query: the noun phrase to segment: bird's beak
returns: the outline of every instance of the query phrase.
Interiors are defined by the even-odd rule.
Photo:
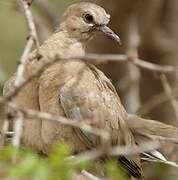
[[[102,32],[107,36],[111,38],[116,41],[121,45],[121,41],[118,35],[113,32],[110,28],[105,25],[101,25],[103,26],[98,26],[97,29],[98,30]]]

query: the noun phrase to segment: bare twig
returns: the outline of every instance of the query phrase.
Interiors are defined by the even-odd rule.
[[[24,51],[20,61],[20,65],[18,66],[16,80],[15,78],[14,86],[15,88],[19,86],[24,80],[23,73],[24,73],[26,61],[28,60],[28,56],[31,51],[31,50],[33,46],[34,42],[32,38],[29,38],[28,42],[27,43]]]
[[[163,74],[159,76],[161,77],[160,78],[163,85],[165,91],[170,100],[171,103],[176,116],[177,122],[177,128],[178,126],[178,103],[175,97],[174,96],[173,91],[168,81],[166,76]]]
[[[28,119],[40,119],[52,121],[55,121],[65,125],[76,127],[88,132],[97,136],[99,136],[104,139],[108,140],[110,137],[109,133],[105,130],[99,129],[91,126],[90,123],[92,121],[85,119],[87,120],[82,121],[74,120],[76,119],[71,119],[60,116],[56,116],[45,112],[41,112],[29,109],[21,109],[19,108],[15,105],[11,103],[10,104],[10,105],[13,109],[14,107],[16,111],[19,111],[24,114],[24,117],[28,117]]]
[[[30,80],[39,75],[43,72],[43,70],[56,62],[60,61],[61,60],[72,60],[79,59],[87,61],[98,61],[103,62],[108,61],[127,62],[131,62],[138,66],[138,67],[147,69],[148,70],[156,72],[167,73],[176,72],[178,69],[178,68],[174,66],[166,65],[163,66],[151,63],[141,60],[138,59],[131,61],[127,55],[118,55],[108,54],[104,55],[96,54],[86,54],[85,56],[69,57],[63,57],[59,56],[57,53],[52,55],[54,56],[52,57],[48,57],[48,61],[41,65],[37,70],[32,72],[30,76],[23,81],[19,86],[16,86],[16,89],[13,89],[6,95],[5,100],[7,101],[18,94],[18,93]]]
[[[33,17],[31,12],[27,1],[25,0],[20,0],[20,1],[23,6],[26,20],[30,34],[30,35],[33,39],[35,43],[36,47],[39,47],[39,43],[37,33],[34,22]]]
[[[86,123],[90,121],[88,121],[82,122],[84,121],[77,121],[73,119],[69,119],[64,117],[56,116],[49,114],[50,113],[41,112],[33,110],[26,110],[19,109],[23,113],[25,117],[39,119],[54,121],[67,125],[83,129],[83,130],[91,133],[98,136],[107,138],[108,136],[108,134],[106,130],[102,130],[97,128],[95,128]],[[141,153],[146,151],[150,151],[156,149],[157,149],[164,144],[170,143],[177,144],[178,144],[178,139],[176,138],[169,138],[165,137],[155,136],[153,138],[155,140],[141,144],[138,147],[137,145],[131,146],[119,146],[113,147],[108,150],[108,154],[111,155],[129,155]],[[87,157],[90,159],[94,159],[99,156],[107,152],[101,148],[97,150],[93,150],[91,155]],[[11,107],[18,109],[17,107],[11,103]],[[149,139],[152,139],[152,136],[148,136],[151,138]]]
[[[20,65],[18,66],[16,78],[14,84],[14,86],[15,88],[19,86],[23,81],[24,80],[23,76],[25,68],[26,63],[29,57],[30,52],[31,52],[34,45],[36,45],[37,49],[39,47],[39,43],[36,30],[33,19],[33,17],[29,8],[29,3],[33,2],[28,0],[21,0],[17,2],[20,3],[22,5],[24,12],[28,27],[30,34],[25,48],[20,60]]]
[[[110,152],[110,155],[114,156],[123,155],[128,155],[141,154],[143,152],[147,152],[160,148],[162,144],[160,141],[152,141],[150,142],[146,142],[137,146],[135,145],[131,147],[127,146],[122,146],[124,147],[119,146],[113,147]]]
[[[85,170],[83,170],[82,169],[81,174],[87,178],[87,179],[92,180],[102,180],[98,178],[97,177],[90,173]]]
[[[132,155],[136,154],[140,154],[144,152],[148,152],[159,148],[165,143],[158,141],[149,141],[151,142],[146,142],[141,144],[137,146],[138,145],[129,146],[131,145],[123,146],[115,146],[109,148],[111,149],[108,149],[107,155],[112,156]],[[106,154],[107,153],[100,148],[99,148],[97,149],[86,151],[78,155],[74,156],[75,162],[78,163],[91,160],[94,160]]]
[[[14,84],[14,88],[18,87],[22,84],[24,80],[24,76],[25,66],[28,60],[30,52],[31,52],[34,45],[36,45],[37,49],[39,47],[39,43],[36,30],[33,19],[33,17],[29,8],[29,3],[33,2],[32,1],[22,0],[20,0],[21,5],[22,4],[24,11],[25,16],[28,26],[30,34],[25,48],[21,58],[20,61],[20,65],[18,66],[16,78]],[[17,147],[19,146],[21,135],[22,134],[23,116],[21,115],[19,115],[18,119],[15,120],[14,128],[15,134],[13,140],[13,145]]]
[[[18,116],[14,121],[14,134],[13,138],[12,143],[14,146],[15,147],[17,147],[18,148],[20,144],[20,140],[22,135],[22,127],[24,118],[23,114],[19,112],[18,115]]]
[[[114,54],[107,54],[103,55],[99,54],[86,54],[85,56],[77,57],[71,57],[69,58],[75,59],[79,59],[91,61],[96,61],[101,62],[105,61],[105,62],[109,61],[124,62],[130,62],[139,67],[153,72],[165,73],[169,73],[176,72],[178,69],[178,67],[173,66],[169,65],[160,65],[148,62],[144,60],[138,59],[131,59],[130,57],[126,55]]]

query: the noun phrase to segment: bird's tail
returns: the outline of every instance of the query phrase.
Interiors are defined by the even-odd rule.
[[[154,140],[154,137],[159,137],[175,139],[175,140],[178,139],[178,131],[176,127],[163,123],[153,120],[141,118],[135,115],[129,115],[127,121],[129,127],[134,135],[135,137],[136,135],[136,140],[139,144],[141,141],[145,141],[144,137],[145,138],[147,138],[152,137]]]

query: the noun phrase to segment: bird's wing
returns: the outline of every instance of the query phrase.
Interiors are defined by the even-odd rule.
[[[77,120],[83,120],[87,119],[92,121],[94,127],[109,130],[110,134],[111,134],[112,144],[124,144],[124,140],[126,144],[134,144],[133,139],[131,134],[125,123],[125,118],[127,118],[127,114],[124,109],[116,92],[115,89],[109,79],[100,71],[92,65],[88,65],[86,69],[80,75],[78,74],[77,78],[72,78],[61,88],[59,92],[60,98],[60,102],[62,106],[67,117],[76,119]],[[129,172],[133,176],[137,178],[142,178],[142,172],[139,166],[134,161],[129,158],[124,157],[120,157],[119,161]],[[80,129],[74,129],[80,139],[81,139],[89,149],[100,144],[100,139],[94,135],[88,133]]]
[[[112,144],[123,144],[124,139],[121,127],[127,128],[124,119],[126,116],[125,112],[116,93],[114,88],[108,79],[102,74],[102,76],[88,66],[85,66],[85,70],[82,72],[77,74],[65,83],[60,90],[59,94],[60,98],[60,102],[62,106],[67,117],[79,120],[90,120],[93,126],[97,128],[109,130],[111,134],[113,140]],[[80,129],[75,129],[76,132],[82,140],[86,143],[88,148],[90,148],[99,144],[100,144],[100,138],[93,135],[85,132]],[[131,137],[129,133],[127,140]]]

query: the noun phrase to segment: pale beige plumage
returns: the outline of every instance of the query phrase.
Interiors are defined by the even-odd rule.
[[[93,126],[98,128],[110,130],[111,135],[111,145],[128,144],[126,145],[136,144],[128,125],[133,127],[129,122],[127,125],[128,115],[122,105],[113,85],[105,75],[93,65],[77,60],[66,61],[62,60],[45,69],[43,73],[38,77],[30,81],[22,90],[14,100],[20,107],[33,109],[48,112],[57,115],[63,116],[80,120],[89,119],[93,122]],[[65,13],[61,25],[57,30],[40,48],[39,52],[42,56],[40,59],[36,58],[36,50],[32,53],[27,65],[24,76],[28,77],[33,70],[37,68],[52,55],[56,52],[63,56],[85,55],[85,44],[92,36],[96,30],[108,31],[110,37],[118,39],[109,29],[99,29],[105,27],[108,24],[110,16],[104,11],[104,9],[94,4],[88,3],[80,3],[71,6]],[[25,145],[44,152],[45,153],[49,153],[53,145],[58,142],[62,142],[70,144],[74,152],[78,152],[98,146],[101,144],[100,139],[95,136],[78,129],[70,127],[54,122],[33,119],[35,120],[24,121],[23,135],[22,140]],[[126,161],[124,159],[128,160],[122,157],[120,162],[124,164],[128,163],[128,168],[133,175],[138,178],[141,178],[141,171],[140,167],[130,160]],[[10,81],[6,85],[4,92],[5,95],[11,89],[14,78],[13,76]],[[89,18],[85,17],[90,14]]]

